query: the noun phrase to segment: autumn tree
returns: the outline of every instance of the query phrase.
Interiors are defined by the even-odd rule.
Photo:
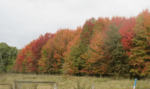
[[[103,50],[104,52],[103,46],[104,40],[103,40],[105,36],[104,32],[105,32],[106,29],[110,23],[110,22],[109,18],[98,18],[98,20],[95,20],[93,29],[93,33],[91,37],[90,44],[89,43],[87,51],[82,55],[82,58],[86,60],[86,66],[84,70],[87,74],[92,74],[96,75],[105,74],[103,73],[107,71],[104,71],[106,67],[106,65],[103,59]]]
[[[125,23],[126,19],[125,17],[121,17],[115,16],[117,17],[112,17],[111,22],[112,23],[117,26],[120,27],[124,24],[122,23]]]
[[[93,18],[91,19],[86,21],[84,25],[80,36],[81,42],[81,44],[86,45],[90,43],[90,40],[93,33],[93,29],[95,21],[95,19]]]
[[[119,31],[119,33],[120,33],[122,37],[121,42],[123,45],[125,51],[127,51],[128,55],[131,55],[130,50],[132,47],[133,49],[133,44],[132,40],[134,36],[134,33],[133,28],[134,28],[136,23],[134,22],[136,22],[135,18],[130,18],[126,20],[123,24]]]
[[[106,30],[106,29],[110,23],[110,22],[109,18],[101,18],[99,17],[96,21],[95,19],[93,30],[95,32],[96,31],[97,32],[101,32],[105,30]],[[93,36],[94,34],[93,32]]]
[[[28,44],[23,48],[22,49],[18,54],[17,57],[15,64],[13,69],[14,69],[15,72],[32,72],[30,70],[31,60],[33,56],[32,52],[31,51],[31,47],[34,41],[34,39],[31,43],[30,41],[30,44]]]
[[[70,60],[73,60],[72,67],[73,65],[74,70],[77,70],[73,73],[79,75],[85,74],[84,70],[86,66],[85,61],[84,57],[83,59],[82,56],[85,52],[87,52],[88,45],[90,44],[91,37],[93,33],[93,29],[95,21],[95,19],[93,18],[88,20],[87,20],[83,26],[80,36],[81,37],[77,39],[79,39],[76,44],[76,46],[71,47],[71,52],[70,50],[69,56],[73,58]]]
[[[147,24],[150,22],[146,20],[149,20],[150,16],[150,12],[149,14],[148,10],[146,10],[144,11],[140,14],[139,15],[136,20],[136,24],[134,30],[134,37],[132,41],[133,41],[134,45],[134,46],[131,50],[132,55],[130,57],[130,62],[129,62],[131,66],[130,72],[131,74],[131,76],[135,76],[139,78],[142,77],[149,75],[150,71],[150,55],[149,57],[150,52],[149,39],[150,35],[149,34],[149,26]]]
[[[38,61],[41,57],[41,53],[42,47],[46,44],[48,40],[54,37],[54,34],[48,33],[44,34],[46,35],[42,35],[37,39],[35,40],[31,48],[31,50],[33,54],[33,58],[31,60],[32,64],[31,62],[31,70],[34,74],[36,71],[36,74],[39,70],[38,69],[39,65],[38,67]]]
[[[53,38],[49,40],[48,41],[43,47],[41,53],[41,57],[39,61],[38,59],[38,63],[40,72],[47,73],[56,73],[55,69],[53,67],[54,61],[53,57],[55,50],[55,48]]]
[[[104,40],[105,40],[104,43],[105,51],[104,56],[105,54],[105,60],[109,61],[108,62],[108,72],[111,73],[116,73],[120,75],[123,75],[128,72],[129,67],[128,63],[128,59],[129,59],[126,52],[125,52],[123,47],[121,43],[121,38],[122,38],[119,32],[119,30],[122,25],[123,24],[117,22],[122,22],[125,20],[123,18],[123,21],[119,20],[121,19],[119,17],[118,21],[116,19],[114,23],[112,20],[112,22],[107,29],[106,34],[106,36]]]
[[[57,73],[61,73],[62,72],[61,69],[64,62],[63,53],[67,50],[66,47],[68,43],[69,42],[73,39],[76,34],[76,31],[71,30],[67,29],[60,29],[60,31],[59,29],[55,35],[55,37],[44,46],[42,50],[42,57],[40,61],[39,60],[39,65],[50,65],[44,68],[40,68],[43,69],[47,69],[43,72]],[[43,63],[42,60],[45,60]],[[48,48],[49,50],[49,51],[47,50]],[[50,64],[47,64],[48,62]],[[46,61],[47,63],[45,63]]]
[[[22,72],[28,72],[37,73],[38,71],[38,61],[41,57],[41,52],[43,45],[45,45],[47,41],[51,38],[53,38],[54,34],[48,33],[47,32],[44,36],[42,35],[37,39],[32,41],[32,42],[29,43],[31,44],[26,45],[17,56],[17,58],[16,62],[15,67],[14,66],[15,71]]]
[[[63,64],[67,65],[62,68],[64,69],[68,69],[67,73],[71,74],[75,74],[79,73],[78,67],[79,63],[80,62],[81,62],[78,58],[78,56],[75,56],[80,54],[80,50],[79,52],[80,48],[79,50],[78,47],[80,43],[81,39],[80,38],[81,31],[82,29],[83,28],[79,27],[77,29],[77,35],[73,38],[75,39],[73,39],[68,43],[67,47],[67,51],[65,52],[64,52],[63,56],[64,54],[64,59],[65,63]]]
[[[87,52],[82,56],[85,60],[86,58],[86,65],[85,69],[86,73],[90,75],[92,74],[97,75],[104,74],[106,73],[107,61],[103,58],[104,54],[103,56],[104,52],[103,43],[105,35],[104,33],[100,32],[97,31],[92,38],[90,44],[88,48],[88,52]]]

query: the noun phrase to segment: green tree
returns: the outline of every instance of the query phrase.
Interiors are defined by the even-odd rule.
[[[84,57],[84,55],[87,51],[88,50],[88,46],[90,43],[91,38],[93,34],[93,29],[95,21],[95,20],[94,18],[87,20],[84,25],[81,32],[79,40],[80,38],[80,40],[76,45],[76,46],[71,47],[71,50],[69,54],[69,57],[73,57],[69,59],[72,59],[73,63],[72,61],[72,67],[76,69],[73,70],[76,70],[75,73],[76,74],[80,75],[85,74],[86,61]]]
[[[5,72],[11,68],[12,68],[12,66],[14,62],[15,58],[16,60],[17,52],[17,48],[15,47],[11,47],[9,46],[5,43],[0,43],[0,67],[1,71],[4,71]]]
[[[104,40],[105,40],[104,43],[105,50],[104,55],[106,59],[104,59],[108,61],[108,70],[106,70],[110,73],[116,73],[120,75],[122,75],[128,72],[129,67],[128,63],[128,59],[129,59],[126,52],[125,52],[121,42],[121,38],[122,38],[119,32],[118,32],[120,28],[120,26],[116,26],[118,25],[111,23],[113,24],[110,24],[106,32],[106,36]]]

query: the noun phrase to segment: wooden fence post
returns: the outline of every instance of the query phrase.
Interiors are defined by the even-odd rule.
[[[92,89],[94,89],[94,83],[92,86]]]
[[[19,85],[19,89],[21,89],[21,83],[17,83],[19,84],[18,87]]]
[[[14,88],[12,89],[17,89],[17,84],[15,79],[14,81]]]
[[[57,83],[54,84],[54,89],[57,89]]]

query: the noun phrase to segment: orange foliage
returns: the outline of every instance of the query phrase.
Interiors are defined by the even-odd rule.
[[[64,62],[63,55],[63,53],[67,50],[66,47],[69,41],[70,42],[72,40],[77,33],[77,31],[66,29],[61,29],[59,30],[58,30],[53,39],[47,42],[47,44],[43,47],[42,52],[42,56],[38,63],[39,64],[42,71],[45,72],[59,73],[61,72],[60,69],[61,69]]]
[[[31,46],[33,45],[34,41],[31,42],[31,43],[27,45],[23,48],[22,49],[21,51],[17,56],[16,62],[14,66],[14,70],[17,72],[31,72],[30,69],[31,65],[30,67],[31,63],[31,62],[33,55],[32,56]]]
[[[87,64],[86,69],[87,74],[101,74],[105,73],[105,67],[106,69],[105,63],[103,57],[104,52],[102,51],[104,51],[103,46],[103,40],[105,36],[104,33],[98,32],[99,31],[95,32],[93,37],[92,38],[90,43],[88,52],[81,56],[85,59],[86,59],[86,66]]]
[[[71,48],[76,46],[79,45],[80,40],[81,42],[80,35],[82,31],[82,28],[80,27],[78,27],[76,31],[77,31],[77,35],[73,38],[75,39],[73,39],[68,43],[67,47],[67,51],[65,53],[64,51],[63,57],[64,55],[64,60],[66,64],[67,65],[69,65],[66,67],[69,67],[68,73],[71,74],[72,74],[76,71],[79,69],[77,69],[72,66],[73,64],[72,58],[70,57],[69,56],[70,51],[71,53]],[[65,68],[64,67],[64,69],[65,69]]]

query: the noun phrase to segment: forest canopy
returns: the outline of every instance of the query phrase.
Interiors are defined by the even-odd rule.
[[[13,72],[30,73],[43,73],[60,74],[85,75],[105,75],[113,73],[126,77],[130,75],[134,77],[138,76],[139,77],[145,77],[150,75],[150,13],[148,9],[146,9],[137,16],[128,18],[124,17],[120,17],[118,16],[110,18],[112,19],[99,17],[98,19],[93,18],[86,20],[83,26],[79,26],[76,30],[68,29],[59,29],[56,33],[52,34],[53,33],[47,33],[34,40],[28,44],[24,47],[22,49],[17,56],[17,49],[9,46],[4,43],[0,43],[0,49],[4,49],[6,52],[2,51],[0,56],[1,58],[0,62],[3,64],[3,70],[6,72],[8,65],[13,65]],[[11,62],[16,58],[15,63]]]

